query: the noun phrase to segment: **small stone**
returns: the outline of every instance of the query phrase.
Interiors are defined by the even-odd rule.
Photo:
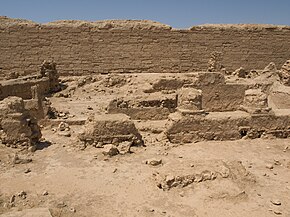
[[[113,171],[113,173],[116,173],[117,172],[117,168],[116,167]]]
[[[93,110],[94,109],[90,106],[87,106],[88,111],[89,110]]]
[[[82,152],[83,151],[86,149],[86,145],[84,145],[79,148]]]
[[[55,206],[58,208],[63,208],[67,206],[67,205],[62,201],[60,202]]]
[[[24,173],[26,174],[31,172],[31,170],[29,168],[25,170]]]
[[[70,131],[61,131],[59,132],[58,133],[59,136],[71,137],[71,135]]]
[[[118,148],[118,149],[120,153],[121,154],[123,155],[128,153],[132,153],[131,150],[130,150],[133,143],[128,141],[124,141],[126,142],[119,143]]]
[[[103,148],[106,149],[102,152],[103,154],[103,155],[112,157],[113,156],[118,155],[119,153],[119,151],[114,145],[110,144],[108,145],[107,145]]]
[[[43,196],[47,196],[49,194],[48,191],[44,191],[42,194]]]
[[[60,124],[58,126],[58,130],[61,131],[66,131],[64,130],[69,129],[69,125],[68,124],[64,122],[60,122]]]
[[[273,199],[272,201],[271,199],[271,203],[274,205],[279,206],[282,204],[281,201],[277,199]]]
[[[94,147],[99,148],[104,148],[104,144],[101,142],[96,142],[98,143],[94,145]]]
[[[184,197],[184,192],[181,192],[179,193],[180,197]]]
[[[15,201],[16,196],[14,195],[12,195],[9,202],[12,203],[16,202]]]
[[[203,176],[200,174],[196,174],[195,177],[194,182],[199,183],[197,182],[202,182],[203,180]]]
[[[191,163],[190,167],[194,167],[196,165],[192,164]]]
[[[206,170],[201,173],[202,177],[203,182],[204,181],[211,180],[212,178],[212,173],[210,171]]]
[[[37,149],[38,148],[34,145],[30,146],[29,145],[28,151],[31,152],[35,152]]]
[[[146,161],[146,164],[153,166],[157,166],[161,164],[162,163],[162,159],[150,159]]]
[[[282,212],[277,210],[274,210],[274,214],[278,215],[282,215]]]
[[[274,168],[273,164],[268,163],[268,164],[265,165],[265,167],[269,169],[273,169]]]
[[[70,213],[71,212],[75,213],[76,211],[77,210],[73,207],[71,207],[70,209]]]

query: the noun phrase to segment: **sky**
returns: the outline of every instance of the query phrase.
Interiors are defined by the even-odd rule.
[[[290,0],[0,0],[0,16],[6,16],[14,18],[19,18],[32,20],[39,23],[44,23],[59,20],[87,20],[91,21],[109,19],[141,19],[152,20],[167,24],[175,28],[187,28],[196,25],[210,23],[229,23],[233,24],[240,23],[249,23],[272,24],[290,25]]]

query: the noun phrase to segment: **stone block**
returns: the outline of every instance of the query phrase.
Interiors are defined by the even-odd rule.
[[[244,103],[242,104],[246,107],[255,108],[267,108],[268,106],[267,98],[267,94],[264,93],[260,90],[262,89],[249,89],[245,91]]]
[[[197,89],[191,88],[183,88],[178,91],[178,109],[186,110],[197,111],[202,109],[202,91]]]
[[[244,98],[245,94],[245,90],[247,89],[247,86],[242,84],[223,84],[221,85],[210,85],[201,87],[202,93],[202,107],[205,111],[212,112],[229,111],[233,111],[238,110],[243,103]]]
[[[84,130],[79,135],[80,141],[84,142],[89,145],[93,144],[102,143],[107,144],[116,143],[120,143],[126,141],[131,141],[134,145],[138,145],[143,144],[141,136],[134,124],[127,115],[123,114],[104,114],[102,115],[97,115],[87,120],[84,126]]]

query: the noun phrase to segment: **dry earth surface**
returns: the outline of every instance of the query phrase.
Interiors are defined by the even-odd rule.
[[[103,75],[95,78],[81,77],[62,78],[62,82],[69,87],[49,98],[52,105],[58,112],[59,117],[54,120],[47,120],[42,122],[42,142],[34,153],[28,153],[0,145],[0,216],[7,217],[9,212],[22,210],[30,208],[48,208],[53,217],[80,216],[196,216],[202,217],[213,216],[290,216],[290,152],[289,139],[244,139],[233,141],[202,141],[186,144],[172,144],[165,137],[163,132],[166,126],[167,120],[133,121],[142,135],[145,147],[131,147],[130,153],[120,154],[111,157],[103,154],[106,147],[81,146],[77,136],[82,130],[82,126],[73,124],[69,125],[69,131],[59,131],[58,126],[60,122],[75,123],[84,121],[93,114],[104,113],[110,101],[117,96],[137,95],[147,88],[154,78],[149,75],[136,76],[132,75],[114,76]]]

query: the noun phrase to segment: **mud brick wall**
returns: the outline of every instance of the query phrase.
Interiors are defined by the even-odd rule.
[[[20,97],[24,99],[32,99],[33,97],[31,88],[37,84],[40,95],[43,95],[44,93],[48,93],[50,89],[50,82],[48,78],[44,78],[40,79],[36,79],[26,80],[17,79],[13,80],[3,81],[0,84],[0,100],[2,100],[9,96],[15,96]]]
[[[223,63],[227,70],[232,71],[242,66],[247,69],[262,69],[270,62],[275,62],[278,68],[290,57],[290,26],[256,25],[213,25],[195,26],[186,30],[173,29],[169,26],[150,21],[103,21],[95,22],[73,21],[61,21],[45,24],[38,24],[30,21],[13,19],[5,17],[0,17],[0,73],[1,77],[13,71],[27,75],[37,72],[39,66],[44,59],[53,59],[58,65],[59,72],[64,75],[71,74],[75,75],[97,73],[153,72],[157,73],[168,72],[182,72],[203,71],[207,69],[207,64],[211,53],[215,51],[222,53]]]

